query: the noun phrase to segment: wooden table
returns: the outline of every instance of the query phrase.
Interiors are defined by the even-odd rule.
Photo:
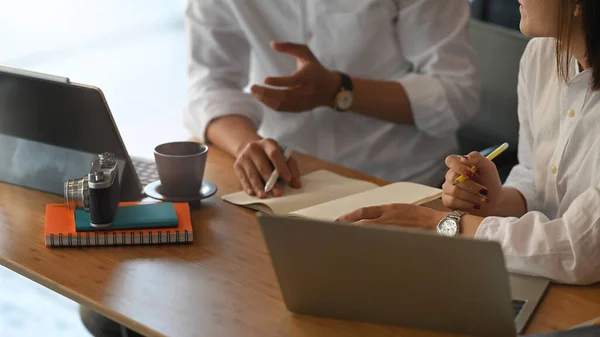
[[[48,249],[43,244],[44,209],[46,203],[62,203],[62,197],[0,183],[0,263],[5,266],[55,291],[145,335],[161,336],[446,336],[445,334],[411,330],[401,328],[295,315],[286,310],[254,213],[223,202],[217,196],[205,201],[200,209],[193,212],[194,242],[190,245]],[[600,316],[600,286],[578,287],[552,285],[528,328],[527,333],[562,329]],[[232,170],[233,159],[220,151],[211,147],[205,177],[219,186],[218,196],[240,190]],[[306,156],[298,155],[302,173],[324,168],[349,177],[365,179],[381,184],[386,182]]]

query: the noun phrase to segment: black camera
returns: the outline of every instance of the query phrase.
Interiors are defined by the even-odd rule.
[[[81,208],[90,213],[91,226],[101,228],[106,227],[110,227],[119,204],[120,187],[117,161],[113,153],[101,153],[92,161],[89,173],[85,176],[79,179],[69,179],[64,184],[64,196],[66,205],[70,209]]]

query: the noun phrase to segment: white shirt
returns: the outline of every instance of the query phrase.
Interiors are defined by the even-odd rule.
[[[474,51],[468,38],[469,4],[463,0],[190,0],[186,13],[190,50],[189,75],[189,103],[185,113],[185,123],[194,135],[204,141],[207,124],[216,118],[233,114],[246,116],[259,127],[259,134],[321,158],[392,181],[407,180],[429,184],[441,184],[445,175],[444,157],[458,150],[454,132],[477,113],[478,107],[478,85]],[[339,113],[330,108],[322,107],[301,113],[276,112],[262,105],[242,90],[250,83],[262,84],[265,77],[289,75],[296,70],[296,61],[292,56],[279,54],[269,47],[270,40],[305,43],[327,69],[342,71],[354,76],[377,80],[398,81],[404,86],[410,100],[416,125],[397,125],[352,113]]]
[[[497,240],[502,244],[508,270],[547,277],[557,282],[586,284],[600,281],[600,137],[600,92],[588,90],[591,80],[591,70],[579,72],[576,59],[572,59],[571,78],[566,84],[558,78],[553,39],[532,39],[522,57],[518,89],[520,130],[519,147],[519,162],[507,179],[505,186],[517,188],[526,199],[528,212],[520,218],[489,217],[485,219],[476,233],[476,237]]]

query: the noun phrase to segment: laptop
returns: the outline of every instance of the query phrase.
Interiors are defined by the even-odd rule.
[[[134,201],[144,198],[143,187],[153,181],[158,180],[158,175],[153,160],[130,157],[120,135],[102,91],[97,87],[71,82],[68,78],[0,66],[0,181],[60,195],[63,195],[63,184],[67,179],[80,178],[89,172],[91,162],[94,156],[103,152],[114,152],[119,162],[121,177],[121,201]]]
[[[498,242],[459,237],[449,238],[430,233],[391,226],[365,225],[352,225],[259,214],[259,222],[282,293],[285,304],[289,311],[300,314],[392,325],[451,333],[484,336],[512,336],[522,332],[546,291],[549,281],[542,278],[507,273],[501,247]]]

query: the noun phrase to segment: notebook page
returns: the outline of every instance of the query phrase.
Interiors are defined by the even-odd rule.
[[[362,207],[366,207],[394,203],[401,203],[422,204],[439,198],[441,190],[439,189],[419,184],[407,182],[398,182],[371,190],[310,207],[293,212],[289,215],[326,221],[333,221],[338,217],[353,211]]]
[[[276,198],[260,199],[256,197],[248,195],[243,191],[223,196],[222,199],[228,202],[267,213],[282,215],[298,210],[329,201],[376,188],[378,185],[365,181],[347,178],[325,170],[320,170],[301,176],[302,188],[296,189],[286,186],[284,188],[284,195]]]

